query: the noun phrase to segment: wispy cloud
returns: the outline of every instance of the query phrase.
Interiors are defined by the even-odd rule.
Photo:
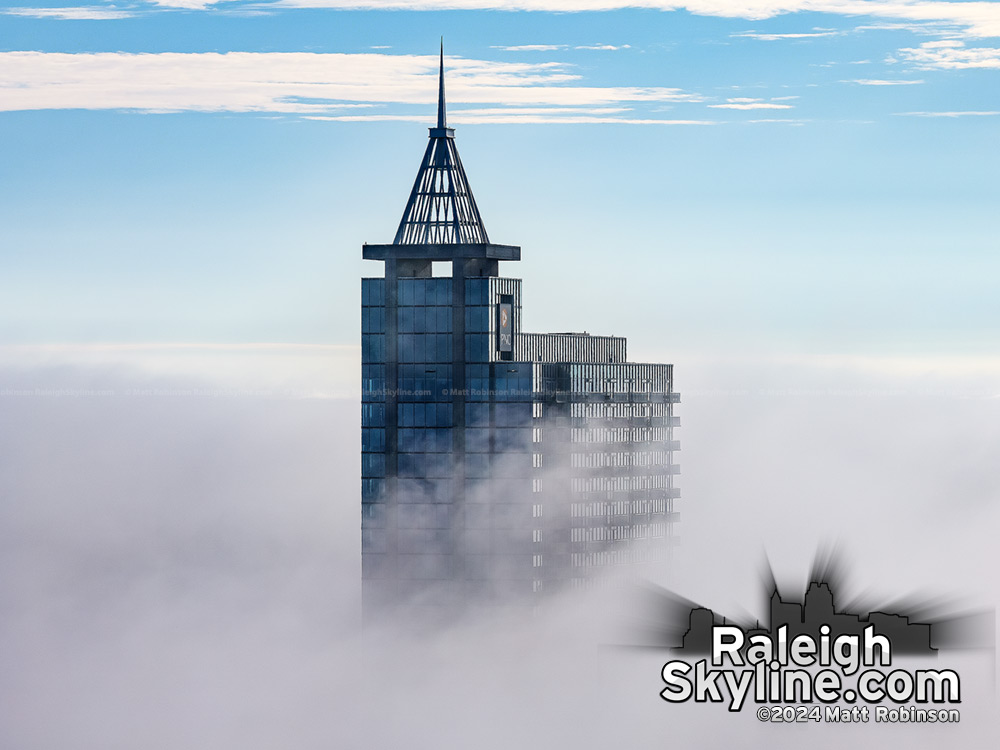
[[[492,49],[499,49],[505,51],[554,51],[566,49],[569,45],[561,44],[528,44],[524,45],[504,46],[493,46]]]
[[[627,107],[525,107],[495,107],[493,108],[480,108],[450,109],[448,115],[449,121],[470,117],[501,115],[554,115],[558,114],[573,115],[595,115],[618,114],[629,111]]]
[[[809,32],[795,33],[766,33],[753,31],[741,32],[730,34],[731,37],[738,38],[750,38],[763,41],[773,41],[791,39],[797,40],[803,39],[838,36],[844,33],[836,30],[817,30]]]
[[[899,50],[898,54],[902,59],[915,65],[918,69],[939,69],[1000,68],[1000,48],[984,47],[966,47],[963,41],[951,39],[923,43],[917,48],[906,48]]]
[[[195,10],[203,10],[226,1],[224,0],[150,0],[150,2],[162,7]]]
[[[910,116],[936,118],[955,118],[973,116],[1000,116],[1000,111],[941,111],[937,112],[923,111],[912,112],[896,113],[899,116]]]
[[[539,52],[548,51],[555,51],[569,49],[569,45],[565,44],[526,44],[524,45],[515,45],[511,46],[495,45],[490,48],[506,51],[514,51],[518,52],[525,51]],[[631,45],[592,44],[594,45],[577,45],[572,48],[576,50],[613,51],[625,49],[629,49]]]
[[[501,111],[496,114],[474,116],[463,114],[449,115],[449,124],[467,125],[480,124],[607,124],[695,126],[716,125],[716,121],[693,119],[666,119],[642,117],[615,117],[586,115],[542,114],[526,114],[510,115]],[[349,122],[394,121],[417,122],[427,122],[429,118],[425,117],[400,115],[346,115],[340,116],[306,115],[305,119]]]
[[[956,35],[962,30],[956,25],[943,25],[939,23],[925,22],[877,22],[856,26],[853,30],[857,32],[876,31],[904,31],[915,34],[940,36],[941,35]]]
[[[709,107],[714,108],[741,110],[784,109],[793,109],[792,105],[780,103],[776,103],[774,100],[766,101],[763,99],[738,97],[740,98],[728,98],[724,104],[710,104]],[[786,99],[785,96],[780,99]]]
[[[43,19],[72,20],[114,20],[135,17],[136,13],[132,11],[98,6],[80,6],[75,7],[38,8],[30,7],[17,7],[0,9],[0,14]]]
[[[381,54],[251,53],[161,53],[157,54],[0,52],[0,110],[77,109],[118,109],[156,112],[201,111],[337,114],[336,109],[361,104],[404,107],[403,111],[387,113],[388,119],[407,114],[405,105],[427,105],[427,117],[436,98],[437,57]],[[591,107],[614,106],[629,102],[701,102],[701,96],[678,89],[658,87],[593,87],[579,84],[580,79],[569,66],[553,62],[517,63],[449,58],[449,102],[509,106]]]
[[[909,85],[922,84],[926,82],[922,80],[909,80],[897,79],[893,80],[873,79],[857,79],[853,80],[840,81],[843,83],[850,83],[867,86],[890,86]]]

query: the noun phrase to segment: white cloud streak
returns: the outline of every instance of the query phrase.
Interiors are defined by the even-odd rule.
[[[836,31],[824,31],[801,33],[764,33],[751,31],[736,33],[729,35],[735,38],[750,38],[762,41],[772,41],[792,39],[796,40],[812,38],[838,36],[843,33]]]
[[[971,116],[1000,116],[1000,111],[942,111],[940,112],[919,111],[915,112],[895,113],[900,116],[933,117],[955,118]]]
[[[911,85],[921,84],[926,83],[922,80],[893,80],[871,79],[854,79],[856,80],[841,81],[845,83],[853,83],[858,85],[871,86],[888,86]]]
[[[17,7],[0,9],[0,14],[15,16],[43,19],[72,20],[114,20],[135,17],[136,13],[129,11],[97,6],[83,6],[79,7],[63,7],[49,8]]]
[[[467,125],[474,124],[616,124],[639,125],[715,125],[716,121],[691,119],[664,119],[629,117],[616,117],[577,115],[548,115],[530,114],[512,115],[499,113],[492,115],[483,115],[479,116],[467,115],[448,116],[449,124]],[[426,117],[398,115],[361,115],[321,116],[306,116],[306,119],[349,122],[382,122],[387,121],[428,122]]]
[[[902,48],[898,53],[902,59],[913,64],[920,69],[960,69],[979,68],[1000,69],[1000,48],[982,47],[967,48],[964,43],[958,40],[941,40],[922,44],[917,48]]]
[[[773,101],[766,101],[762,99],[748,98],[740,97],[738,98],[729,98],[724,104],[712,104],[707,106],[714,108],[741,110],[782,109],[791,109],[793,105],[776,103]],[[786,99],[789,97],[783,97],[780,99]]]
[[[523,51],[554,51],[566,49],[569,45],[561,44],[527,44],[525,45],[503,46],[493,46],[492,49],[499,49],[505,51],[512,51],[516,52]]]
[[[224,1],[225,0],[149,0],[153,3],[161,7],[175,9],[202,10],[209,8]]]
[[[361,105],[432,105],[436,100],[437,57],[377,54],[255,53],[163,53],[159,54],[0,52],[0,110],[85,109],[118,109],[154,112],[250,112],[335,114],[338,108]],[[575,85],[580,78],[560,63],[522,63],[448,59],[450,103],[521,106],[580,107],[616,106],[626,102],[700,102],[702,97],[676,89],[657,87],[594,87]]]

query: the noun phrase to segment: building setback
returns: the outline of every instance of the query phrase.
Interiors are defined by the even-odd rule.
[[[677,449],[672,365],[627,363],[625,339],[577,333],[533,334],[522,331],[521,280],[499,276],[499,262],[520,260],[520,247],[490,243],[446,119],[442,52],[437,119],[393,243],[363,246],[363,258],[384,262],[384,277],[362,279],[362,562],[365,612],[415,598],[431,607],[470,601],[542,596],[572,586],[584,586],[601,574],[663,554],[676,522],[673,454]],[[433,277],[433,263],[450,263],[451,276]]]

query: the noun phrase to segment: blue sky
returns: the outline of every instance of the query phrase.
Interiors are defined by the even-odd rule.
[[[525,278],[526,325],[533,330],[581,329],[629,336],[633,356],[674,360],[744,351],[777,355],[991,359],[998,343],[1000,66],[1000,3],[801,0],[646,2],[528,0],[207,2],[6,2],[0,10],[0,128],[4,167],[0,190],[0,344],[13,352],[142,347],[283,345],[357,347],[359,275],[378,272],[360,260],[360,243],[388,241],[394,232],[433,117],[438,38],[445,37],[449,117],[492,240],[523,247],[523,261],[501,271]]]

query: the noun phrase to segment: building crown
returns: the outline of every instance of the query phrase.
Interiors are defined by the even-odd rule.
[[[489,239],[470,187],[454,141],[454,129],[447,127],[442,42],[440,56],[437,126],[429,129],[429,142],[393,242],[394,245],[440,244],[489,244]]]

